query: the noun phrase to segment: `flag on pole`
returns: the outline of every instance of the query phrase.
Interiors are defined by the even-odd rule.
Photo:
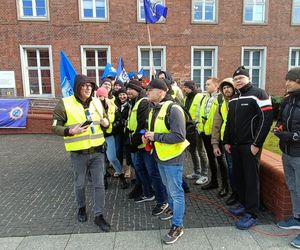
[[[67,97],[75,94],[73,90],[74,86],[74,81],[77,74],[77,73],[75,69],[62,49],[60,52],[60,75],[61,87],[62,95],[63,97]]]
[[[146,76],[146,74],[143,68],[143,66],[138,73],[137,74],[137,75],[139,79],[145,76]]]
[[[26,123],[28,114],[29,104],[29,99],[1,99],[0,102],[0,128],[26,128]]]
[[[127,73],[124,68],[124,63],[122,57],[120,57],[118,63],[117,71],[116,76],[116,80],[119,80],[123,82],[124,83],[130,80]]]
[[[104,78],[110,77],[110,76],[115,78],[117,73],[115,68],[109,63],[107,63],[105,67],[104,71],[101,77],[101,80],[106,79]]]
[[[167,7],[159,3],[155,2],[151,0],[144,0],[145,19],[146,23],[156,23],[162,17],[166,18],[167,16]]]

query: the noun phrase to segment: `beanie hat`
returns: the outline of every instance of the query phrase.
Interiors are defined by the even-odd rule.
[[[154,79],[147,85],[146,89],[159,89],[164,91],[168,91],[168,88],[166,83],[165,82],[165,81],[158,79]]]
[[[249,77],[249,74],[247,70],[246,70],[244,66],[241,66],[237,68],[233,74],[233,78],[236,76],[241,75],[245,75],[243,76]]]
[[[106,88],[102,87],[101,87],[97,89],[96,94],[97,97],[103,97],[108,98],[108,90]]]
[[[193,92],[196,88],[196,83],[193,81],[185,81],[183,85],[188,88],[192,90]]]
[[[120,89],[115,92],[116,97],[117,96],[122,93],[126,93],[127,94],[126,88],[125,87],[121,87]]]
[[[114,84],[115,85],[117,85],[124,86],[123,82],[119,80],[116,80]]]
[[[285,78],[285,80],[289,80],[294,81],[298,83],[300,83],[300,67],[297,67],[290,69],[287,74]]]
[[[102,80],[101,85],[105,82],[109,82],[112,86],[112,80],[110,78],[106,78]]]
[[[136,90],[137,92],[141,92],[143,89],[141,82],[137,80],[132,79],[132,80],[129,81],[126,86],[127,90],[129,88]]]

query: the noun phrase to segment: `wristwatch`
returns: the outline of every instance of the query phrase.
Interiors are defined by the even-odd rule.
[[[299,141],[299,134],[295,132],[294,133],[292,139],[295,141]]]

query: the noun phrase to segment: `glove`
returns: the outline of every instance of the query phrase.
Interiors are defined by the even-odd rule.
[[[288,142],[292,141],[294,133],[292,132],[285,131],[281,132],[279,131],[275,131],[274,134],[276,136],[283,142]]]

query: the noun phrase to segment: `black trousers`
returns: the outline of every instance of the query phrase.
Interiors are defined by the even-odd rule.
[[[259,196],[259,173],[258,169],[259,163],[259,152],[255,157],[251,152],[251,144],[244,145],[232,145],[231,152],[232,156],[233,168],[233,176],[236,183],[237,192],[241,203],[246,209],[246,212],[254,215],[258,212],[260,199]]]

